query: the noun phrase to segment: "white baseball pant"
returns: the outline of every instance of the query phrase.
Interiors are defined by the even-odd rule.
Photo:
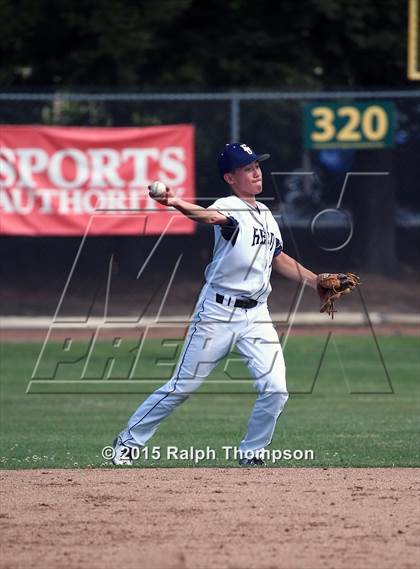
[[[128,446],[144,446],[156,431],[160,423],[193,392],[197,389],[218,363],[222,359],[227,355],[234,344],[242,356],[254,380],[254,386],[258,395],[247,425],[247,431],[238,449],[252,455],[270,444],[277,420],[288,399],[285,375],[285,364],[279,339],[271,320],[266,303],[259,303],[256,307],[248,309],[232,308],[233,298],[227,307],[228,297],[224,297],[223,304],[216,303],[216,292],[206,285],[200,295],[175,373],[168,382],[149,396],[137,409],[130,418],[126,429],[120,433],[121,441]]]

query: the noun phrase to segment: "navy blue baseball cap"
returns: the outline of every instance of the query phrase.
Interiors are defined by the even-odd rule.
[[[230,144],[226,144],[223,151],[218,155],[218,163],[220,174],[223,178],[223,174],[231,172],[237,168],[242,167],[255,161],[261,162],[271,157],[270,154],[262,154],[258,155],[247,145],[243,143],[232,143]]]

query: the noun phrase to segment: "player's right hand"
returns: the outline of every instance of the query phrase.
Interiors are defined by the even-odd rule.
[[[153,195],[149,192],[149,196],[160,204],[167,206],[173,205],[171,203],[171,199],[175,198],[175,195],[172,189],[167,186],[166,185],[166,190],[164,194],[160,195],[157,196]]]

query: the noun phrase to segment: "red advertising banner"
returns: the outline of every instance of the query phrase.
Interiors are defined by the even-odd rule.
[[[0,234],[28,236],[60,236],[83,235],[88,231],[89,235],[126,235],[139,233],[139,216],[143,217],[142,230],[144,234],[178,233],[194,233],[194,223],[174,210],[160,205],[148,196],[147,185],[157,178],[168,185],[183,199],[193,200],[195,195],[194,178],[194,127],[190,125],[173,125],[139,128],[12,126],[0,125]],[[99,216],[101,223],[91,222]]]

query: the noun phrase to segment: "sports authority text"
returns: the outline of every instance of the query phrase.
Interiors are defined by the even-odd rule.
[[[163,148],[96,148],[65,148],[49,154],[44,148],[35,147],[15,148],[1,147],[0,152],[0,209],[7,213],[29,214],[35,209],[41,214],[50,214],[56,211],[60,214],[75,214],[92,213],[99,207],[103,210],[150,208],[156,210],[156,204],[148,195],[147,186],[151,181],[151,167],[155,168],[159,179],[175,188],[180,196],[184,195],[187,176],[185,148],[179,146],[170,146]],[[41,179],[45,186],[40,186]]]

